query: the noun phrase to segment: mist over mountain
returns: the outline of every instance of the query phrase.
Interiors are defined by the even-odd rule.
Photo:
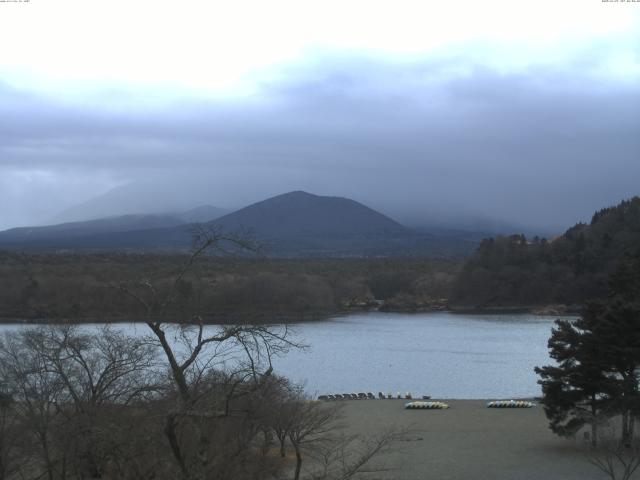
[[[184,223],[206,223],[218,219],[230,212],[226,209],[219,208],[211,205],[202,205],[186,211],[176,213],[172,216],[179,218]]]
[[[399,217],[404,225],[406,225],[416,231],[428,233],[441,232],[445,231],[474,232],[480,233],[486,236],[497,235],[511,234],[515,232],[523,233],[527,235],[550,236],[554,236],[566,229],[562,226],[544,225],[526,225],[516,222],[511,222],[485,216],[460,213],[452,213],[448,215],[426,214],[416,217],[409,217],[405,219]]]
[[[89,248],[96,243],[101,246],[96,248],[109,248],[110,240],[125,232],[142,232],[159,229],[164,230],[176,227],[180,230],[186,228],[184,224],[203,223],[212,221],[224,214],[224,210],[208,205],[204,205],[187,211],[170,214],[132,214],[107,217],[84,221],[68,222],[44,226],[19,227],[0,232],[0,242],[15,248]],[[162,239],[162,245],[169,245]],[[169,232],[167,238],[173,238]]]
[[[383,256],[428,255],[442,256],[462,255],[471,251],[480,239],[478,235],[456,232],[433,234],[417,232],[362,204],[348,198],[315,195],[301,191],[295,191],[269,198],[209,222],[203,222],[205,226],[233,234],[249,235],[257,241],[268,255],[285,256]],[[130,215],[41,227],[28,227],[12,229],[0,233],[0,248],[47,250],[69,249],[74,250],[184,250],[190,248],[193,220],[202,220],[220,212],[216,207],[203,206],[186,212],[179,216],[165,215]]]
[[[171,179],[156,177],[119,186],[95,197],[66,209],[40,225],[47,225],[134,214],[167,214],[181,218],[186,223],[211,221],[236,210],[244,205],[252,204],[277,195],[286,188],[273,192],[273,182],[249,188],[245,185],[240,186],[231,194],[221,194],[226,189],[218,185],[227,181],[224,176],[192,175],[175,174]],[[520,233],[549,236],[559,234],[570,225],[555,225],[551,222],[539,224],[523,217],[518,221],[509,221],[494,215],[483,214],[462,205],[439,201],[431,203],[409,198],[403,204],[389,203],[364,191],[359,191],[358,200],[409,228],[425,233],[440,231],[482,232],[486,235]],[[346,196],[352,198],[348,193],[358,186],[347,185],[343,192],[334,188],[323,193],[330,196]],[[571,224],[580,219],[575,217]]]
[[[169,214],[183,217],[185,221],[208,221],[229,212],[231,210],[214,207],[208,212],[209,218],[203,217],[204,210],[192,212],[193,219],[189,220],[187,212],[212,203],[211,189],[201,182],[193,182],[187,185],[179,175],[171,179],[162,179],[155,177],[118,186],[92,198],[67,208],[50,219],[49,224],[82,221],[116,216],[146,214]]]

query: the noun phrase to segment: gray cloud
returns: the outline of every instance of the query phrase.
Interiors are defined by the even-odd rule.
[[[639,192],[636,179],[640,178],[640,129],[637,118],[640,107],[640,85],[594,75],[582,63],[561,69],[539,68],[505,75],[459,59],[396,62],[346,55],[283,69],[276,80],[263,83],[253,97],[231,100],[190,99],[154,107],[95,106],[62,104],[0,85],[0,170],[6,186],[0,194],[0,204],[6,212],[1,227],[44,221],[63,208],[103,192],[120,182],[143,182],[146,202],[156,194],[159,207],[170,208],[172,190],[178,204],[207,202],[226,207],[237,206],[288,190],[305,189],[318,193],[351,196],[406,221],[416,222],[453,215],[480,215],[531,226],[566,226],[588,218],[592,211]],[[45,175],[49,200],[44,203],[38,191],[38,175]]]

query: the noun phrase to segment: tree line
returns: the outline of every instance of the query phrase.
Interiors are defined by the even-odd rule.
[[[459,261],[427,259],[269,259],[256,256],[226,257],[203,255],[181,282],[179,298],[163,312],[168,318],[179,313],[186,304],[198,307],[199,314],[209,323],[267,322],[310,319],[351,310],[372,308],[379,299],[410,308],[434,299],[447,298],[460,265]],[[121,321],[142,319],[139,304],[112,287],[120,281],[146,278],[161,286],[168,287],[187,257],[183,255],[154,255],[114,253],[78,254],[23,254],[0,252],[0,318],[36,321]]]
[[[535,237],[529,239],[521,235],[484,239],[475,253],[467,259],[456,280],[453,288],[451,303],[460,306],[486,308],[506,306],[525,307],[538,305],[561,304],[578,307],[591,298],[607,296],[609,277],[616,269],[620,260],[636,252],[640,243],[640,197],[634,197],[615,206],[601,210],[593,215],[590,224],[577,224],[559,237],[551,240]]]

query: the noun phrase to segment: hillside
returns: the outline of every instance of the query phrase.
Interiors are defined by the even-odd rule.
[[[550,304],[579,305],[586,299],[606,295],[608,278],[622,259],[640,253],[640,197],[635,197],[616,206],[601,210],[593,215],[590,224],[578,224],[568,230],[561,236],[551,241],[535,238],[527,240],[522,234],[483,240],[477,250],[465,263],[454,288],[452,303],[460,307],[481,308],[530,306]]]
[[[273,197],[249,206],[218,219],[214,223],[228,230],[235,230],[239,228],[250,228],[261,236],[272,238],[319,236],[328,238],[333,237],[397,236],[411,235],[411,231],[397,222],[362,204],[350,199],[338,197],[319,196],[300,191],[295,191]]]
[[[224,214],[225,210],[209,205],[204,205],[184,211],[168,214],[133,214],[101,218],[87,221],[69,222],[54,225],[14,228],[0,232],[0,247],[12,249],[18,248],[35,249],[94,249],[131,248],[135,249],[183,247],[189,245],[189,224],[212,221]]]
[[[151,229],[173,227],[184,223],[178,216],[166,215],[122,215],[124,216],[109,217],[86,221],[64,223],[55,225],[32,227],[21,227],[0,232],[0,243],[7,244],[25,244],[55,242],[99,235]]]
[[[218,214],[221,210],[209,206],[199,207],[181,214],[165,215],[130,215],[41,227],[18,228],[0,232],[0,249],[41,250],[73,250],[185,251],[191,247],[191,229],[197,220],[209,227],[233,234],[249,235],[260,244],[265,255],[282,257],[419,256],[448,257],[466,255],[477,245],[478,236],[470,232],[447,231],[430,233],[413,231],[390,218],[362,204],[347,198],[322,196],[296,191],[270,198],[209,222],[201,222]]]

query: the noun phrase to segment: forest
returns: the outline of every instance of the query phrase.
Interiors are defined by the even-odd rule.
[[[614,272],[621,260],[640,254],[640,197],[634,197],[613,207],[602,209],[594,214],[589,224],[577,224],[558,237],[549,240],[536,237],[529,239],[522,235],[484,239],[474,254],[467,259],[455,282],[450,303],[459,308],[525,307],[560,304],[576,309],[588,299],[602,297],[607,294],[609,276]]]
[[[258,255],[206,255],[180,280],[178,300],[162,314],[177,321],[186,304],[209,323],[267,323],[310,320],[347,312],[377,308],[386,311],[410,312],[448,309],[454,311],[482,311],[506,309],[533,310],[546,306],[558,306],[560,311],[578,311],[587,299],[603,297],[607,294],[609,276],[625,258],[640,255],[640,197],[635,197],[616,206],[597,211],[589,224],[577,224],[556,238],[527,238],[522,234],[484,239],[474,253],[466,259],[400,257],[376,258],[270,258]],[[135,302],[120,293],[121,286],[147,282],[166,287],[185,264],[186,255],[168,254],[104,252],[100,253],[34,253],[0,252],[0,320],[5,321],[45,321],[104,322],[139,320],[143,314]]]
[[[387,303],[386,308],[405,311],[428,309],[445,305],[460,265],[460,260],[384,258],[374,259],[277,259],[238,257],[204,256],[179,285],[180,298],[164,315],[177,321],[186,304],[211,323],[295,321],[313,319],[339,313],[378,307],[381,299]],[[161,286],[170,284],[187,259],[184,255],[122,254],[117,253],[87,254],[20,254],[7,252],[0,255],[0,317],[5,321],[19,320],[36,321],[122,321],[139,319],[142,314],[136,304],[119,292],[122,285],[148,281]]]

